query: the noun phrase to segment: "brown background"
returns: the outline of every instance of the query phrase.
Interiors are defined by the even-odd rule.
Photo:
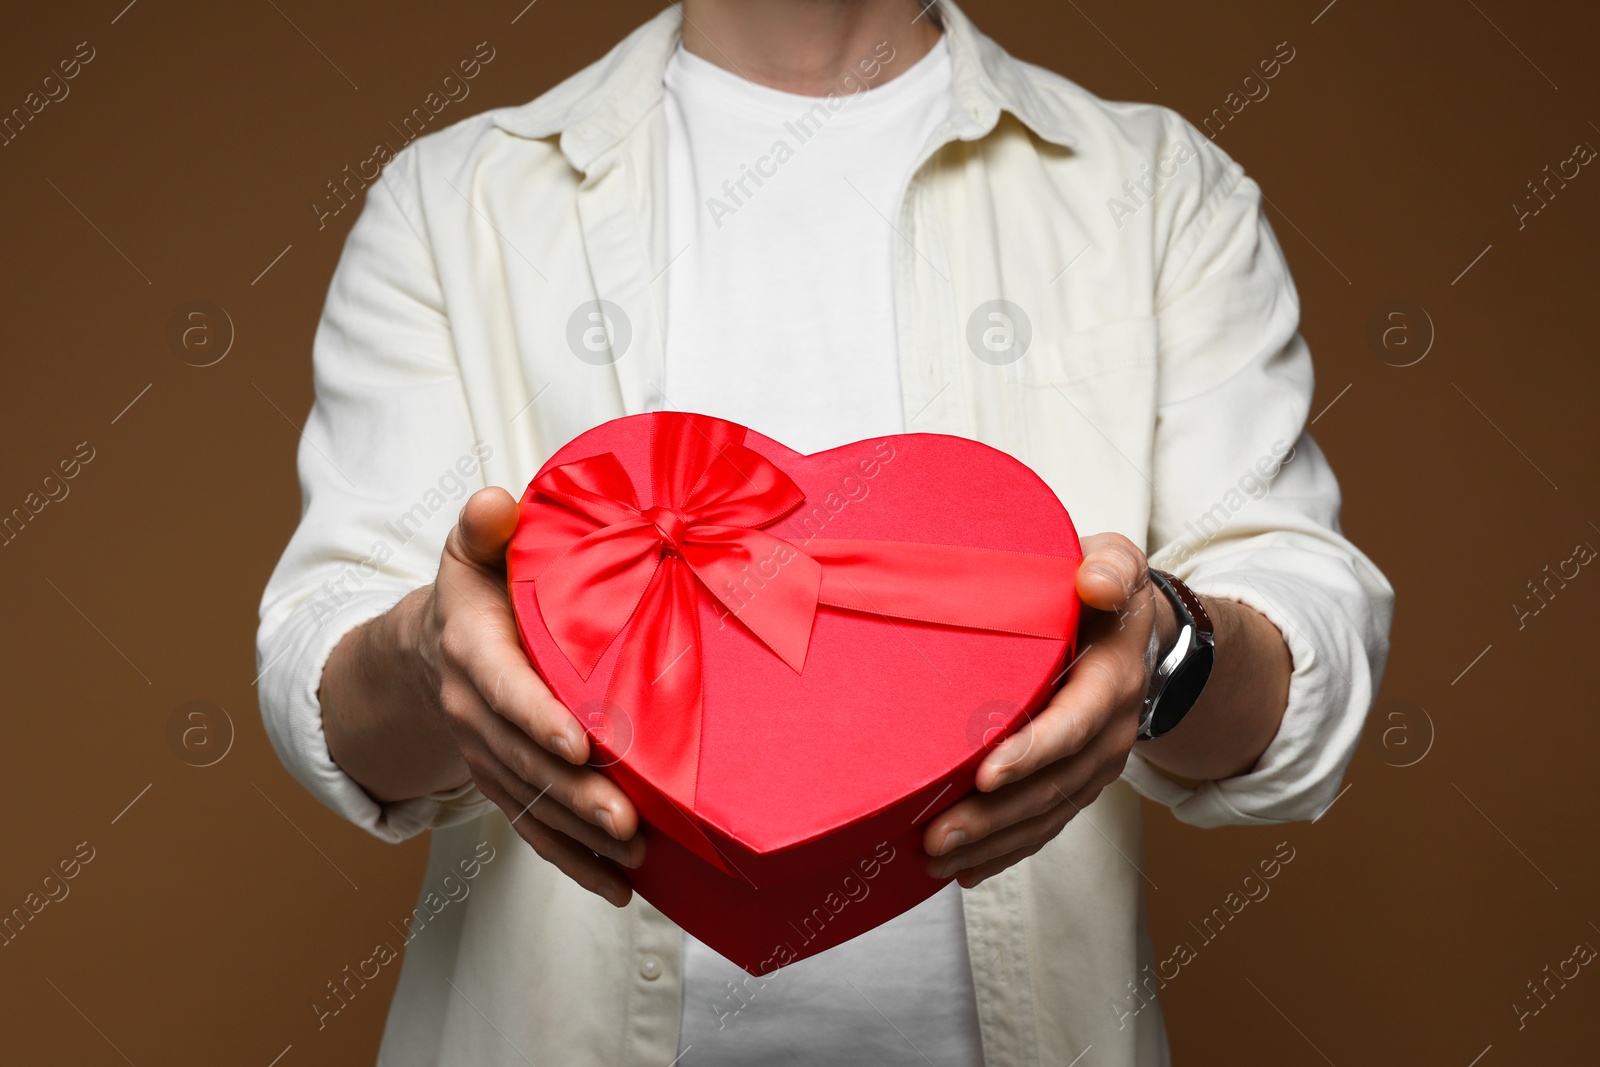
[[[426,844],[386,847],[324,810],[282,771],[258,723],[252,638],[259,593],[299,514],[292,455],[310,399],[309,343],[352,210],[318,231],[309,204],[483,40],[498,54],[443,120],[531,98],[593,59],[657,7],[649,3],[480,3],[216,4],[111,1],[12,8],[0,36],[0,110],[9,111],[84,39],[97,55],[0,156],[4,387],[0,394],[0,513],[11,511],[85,440],[95,457],[0,555],[6,714],[0,764],[8,798],[0,912],[19,906],[85,840],[96,856],[0,956],[0,1060],[10,1063],[298,1065],[372,1062],[395,969],[319,1033],[308,1003],[410,910]],[[1600,174],[1589,166],[1520,231],[1511,205],[1541,170],[1600,140],[1594,5],[1459,0],[1397,5],[1358,0],[1017,3],[971,2],[974,21],[1020,57],[1054,68],[1108,98],[1155,100],[1199,121],[1285,40],[1296,57],[1216,138],[1261,181],[1299,285],[1319,376],[1316,432],[1346,487],[1346,526],[1397,585],[1399,608],[1389,673],[1346,792],[1320,822],[1267,830],[1194,831],[1151,807],[1147,869],[1157,954],[1164,957],[1281,840],[1296,859],[1163,993],[1179,1064],[1540,1064],[1592,1062],[1600,1037],[1600,975],[1588,967],[1520,1032],[1512,1004],[1581,940],[1599,944],[1594,679],[1600,568],[1588,567],[1520,630],[1512,604],[1582,540],[1600,548],[1594,320]],[[174,308],[197,297],[222,305],[237,335],[225,360],[203,369],[180,362],[165,335]],[[1429,326],[1412,310],[1406,350],[1371,345],[1368,323],[1403,300],[1422,306],[1437,336],[1421,363]],[[220,706],[187,748],[168,739],[174,710],[194,699]]]

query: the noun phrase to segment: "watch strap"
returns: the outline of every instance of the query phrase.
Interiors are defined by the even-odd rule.
[[[1151,581],[1172,605],[1176,617],[1178,641],[1172,650],[1163,655],[1157,650],[1157,637],[1152,633],[1151,650],[1160,658],[1160,665],[1152,670],[1149,691],[1146,696],[1137,735],[1141,741],[1162,735],[1174,727],[1190,710],[1209,676],[1214,646],[1214,633],[1211,619],[1202,601],[1185,583],[1168,572],[1151,568],[1148,573]],[[1180,674],[1189,682],[1179,687],[1183,695],[1168,690]],[[1178,654],[1179,649],[1184,650],[1176,664],[1167,664],[1168,658]],[[1174,706],[1174,697],[1181,703]]]
[[[1152,577],[1158,579],[1158,586],[1172,598],[1176,599],[1190,616],[1190,620],[1179,619],[1180,626],[1186,621],[1191,621],[1198,631],[1207,635],[1214,635],[1213,624],[1200,598],[1183,582],[1175,576],[1168,572],[1152,568],[1150,572]]]

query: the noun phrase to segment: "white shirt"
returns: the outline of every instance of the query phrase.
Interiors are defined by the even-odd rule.
[[[1103,101],[1058,75],[1013,59],[946,0],[936,6],[950,53],[953,101],[899,200],[893,281],[901,403],[907,429],[976,438],[1026,461],[1065,503],[1081,532],[1120,531],[1201,592],[1250,604],[1281,629],[1294,661],[1282,728],[1250,772],[1188,790],[1154,772],[1135,750],[1123,775],[1035,855],[960,897],[987,1067],[1073,1063],[1106,1067],[1156,1067],[1168,1061],[1158,987],[1196,979],[1168,943],[1152,944],[1143,913],[1141,792],[1192,825],[1270,825],[1312,818],[1336,797],[1386,658],[1393,590],[1339,528],[1340,487],[1306,429],[1313,388],[1310,353],[1298,333],[1299,302],[1255,183],[1187,121],[1162,107]],[[555,1063],[662,1067],[676,1055],[683,1008],[682,931],[642,899],[615,910],[537,857],[475,788],[380,805],[330,759],[316,696],[326,656],[345,633],[435,577],[441,546],[470,482],[521,491],[555,449],[602,421],[664,406],[663,273],[668,267],[663,71],[678,46],[681,11],[670,5],[597,62],[531,103],[475,116],[409,144],[369,189],[333,279],[313,350],[316,397],[298,452],[304,515],[263,595],[257,650],[264,726],[288,770],[336,813],[388,841],[433,831],[420,904],[439,912],[407,946],[379,1056],[383,1065]],[[628,345],[607,362],[568,343],[599,297],[628,316]],[[968,335],[971,322],[983,333],[996,298],[1026,312],[1030,346],[1009,363]],[[442,907],[442,883],[479,852],[493,849],[464,898]]]
[[[730,419],[807,453],[903,430],[892,272],[895,235],[890,223],[919,151],[951,106],[951,68],[943,38],[925,57],[874,90],[852,78],[826,95],[802,96],[759,86],[679,47],[665,70],[667,245],[675,251],[665,282],[665,382],[662,392],[669,406]],[[683,1005],[678,1051],[697,1067],[817,1063],[866,1067],[923,1055],[942,1065],[981,1067],[981,1043],[958,885],[951,884],[918,907],[863,936],[762,979],[753,979],[686,931],[683,942]]]
[[[806,454],[904,430],[893,304],[894,217],[916,156],[950,106],[949,52],[943,40],[902,74],[870,91],[855,81],[824,96],[801,96],[758,85],[679,48],[665,69],[663,106],[667,135],[667,234],[675,258],[664,276],[666,303],[666,398],[668,406],[732,419]]]

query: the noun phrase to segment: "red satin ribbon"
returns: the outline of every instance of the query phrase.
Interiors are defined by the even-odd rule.
[[[940,625],[1070,640],[1078,558],[921,543],[817,538],[801,547],[764,531],[803,503],[803,493],[775,464],[744,445],[745,427],[700,415],[661,411],[651,416],[651,507],[641,507],[633,483],[615,455],[608,452],[548,469],[533,482],[507,555],[512,584],[531,582],[541,616],[556,645],[586,681],[619,634],[623,639],[605,701],[629,716],[635,741],[621,762],[662,792],[678,811],[652,811],[651,801],[640,805],[644,818],[663,829],[686,824],[694,831],[680,842],[723,870],[728,870],[687,812],[693,811],[701,724],[700,596],[707,592],[793,670],[802,671],[816,610],[825,607]]]

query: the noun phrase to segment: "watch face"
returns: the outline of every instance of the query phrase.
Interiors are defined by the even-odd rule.
[[[1160,736],[1175,727],[1197,700],[1209,677],[1214,661],[1214,650],[1211,646],[1203,644],[1194,648],[1168,679],[1157,701],[1151,725],[1151,736]]]

